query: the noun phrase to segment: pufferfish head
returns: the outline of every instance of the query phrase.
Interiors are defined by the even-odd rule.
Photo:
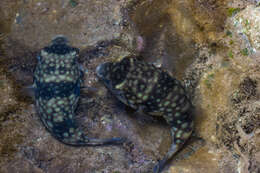
[[[71,52],[75,51],[77,54],[79,50],[76,48],[71,47],[68,45],[69,41],[68,40],[65,36],[61,35],[57,35],[59,36],[54,37],[51,42],[49,46],[45,47],[44,50],[49,53],[60,55],[64,55]]]
[[[67,39],[63,36],[58,36],[52,40],[50,44],[42,49],[39,53],[38,58],[38,62],[35,69],[34,74],[35,79],[36,81],[47,82],[47,83],[52,82],[76,82],[83,77],[83,74],[77,62],[78,55],[79,49],[69,46],[68,43]]]
[[[130,58],[126,58],[128,57],[125,58],[118,62],[107,62],[99,65],[96,69],[96,73],[99,79],[110,89],[115,89],[115,86],[121,83],[125,80],[130,68]]]
[[[63,60],[64,58],[69,59],[75,58],[78,53],[79,53],[79,49],[72,47],[68,45],[68,40],[65,36],[59,35],[55,37],[54,37],[49,45],[43,48],[37,58],[38,58],[39,62],[45,63],[43,62],[47,61],[47,65],[50,61],[56,60],[54,59],[60,60],[58,59]]]
[[[110,88],[112,87],[111,83],[113,82],[109,79],[111,78],[110,70],[113,64],[111,62],[108,62],[101,64],[97,66],[96,70],[96,74],[99,79],[108,87]]]

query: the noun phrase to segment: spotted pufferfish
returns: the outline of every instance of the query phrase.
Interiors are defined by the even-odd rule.
[[[91,146],[109,144],[120,144],[124,142],[124,138],[114,138],[102,139],[90,138],[76,126],[74,118],[75,110],[78,104],[80,93],[80,88],[82,87],[83,79],[83,71],[77,60],[79,49],[68,46],[68,40],[62,36],[56,36],[48,46],[42,49],[38,57],[38,62],[34,74],[34,84],[33,84],[35,95],[35,103],[37,111],[43,124],[52,135],[62,143],[75,146],[82,146],[87,145]]]
[[[96,73],[98,77],[111,92],[121,101],[125,104],[137,110],[139,110],[149,115],[156,116],[162,116],[170,126],[171,128],[172,143],[168,151],[162,160],[161,159],[154,168],[154,173],[158,173],[161,172],[166,163],[182,146],[190,136],[193,130],[193,107],[191,102],[186,93],[184,88],[178,80],[172,77],[166,72],[160,68],[158,68],[153,65],[139,60],[135,57],[126,57],[118,62],[107,62],[100,65],[96,68]]]

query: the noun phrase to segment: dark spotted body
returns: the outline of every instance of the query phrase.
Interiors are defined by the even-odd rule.
[[[108,62],[98,66],[96,72],[98,76],[104,83],[116,96],[120,100],[129,106],[153,116],[162,116],[171,127],[172,144],[165,157],[154,167],[154,172],[160,172],[164,166],[167,160],[171,158],[180,148],[189,137],[191,134],[193,129],[192,110],[192,105],[185,92],[184,88],[179,81],[170,76],[167,72],[150,64],[138,60],[135,58],[127,57],[118,62]]]
[[[49,46],[42,49],[38,58],[39,60],[35,70],[34,77],[35,98],[37,111],[43,123],[50,133],[60,141],[66,144],[73,145],[97,145],[117,143],[123,143],[123,138],[100,139],[88,138],[75,124],[74,113],[77,106],[80,94],[80,90],[83,80],[83,73],[77,61],[79,49],[68,46],[66,38],[61,36],[54,39]]]

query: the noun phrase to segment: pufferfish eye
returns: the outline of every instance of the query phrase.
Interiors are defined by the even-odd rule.
[[[38,61],[40,62],[41,61],[41,57],[42,56],[38,55],[36,56]]]

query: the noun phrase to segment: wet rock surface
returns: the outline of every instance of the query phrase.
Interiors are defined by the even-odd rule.
[[[170,138],[169,128],[163,120],[140,115],[120,103],[105,87],[101,85],[94,73],[97,65],[106,61],[116,60],[133,53],[142,55],[144,60],[166,69],[185,84],[191,94],[192,100],[196,108],[195,129],[195,135],[204,139],[203,143],[194,136],[183,149],[167,166],[163,172],[237,173],[256,173],[260,171],[260,128],[260,84],[259,28],[259,10],[259,1],[234,1],[224,0],[220,1],[192,0],[179,1],[175,0],[109,1],[100,1],[66,0],[57,2],[49,1],[22,1],[18,0],[10,2],[5,0],[0,2],[0,137],[0,172],[26,172],[53,173],[57,172],[94,173],[102,172],[117,173],[128,173],[150,172],[158,159],[163,157],[171,143]],[[88,147],[72,147],[63,145],[53,138],[45,129],[36,114],[32,99],[27,96],[23,88],[31,84],[32,80],[33,69],[37,61],[36,56],[38,51],[47,44],[57,34],[65,35],[72,45],[81,49],[79,61],[87,71],[84,78],[84,84],[91,88],[82,90],[82,96],[77,112],[77,121],[89,136],[102,138],[116,136],[123,136],[127,138],[127,142],[122,146]],[[140,35],[144,41],[138,39]]]

